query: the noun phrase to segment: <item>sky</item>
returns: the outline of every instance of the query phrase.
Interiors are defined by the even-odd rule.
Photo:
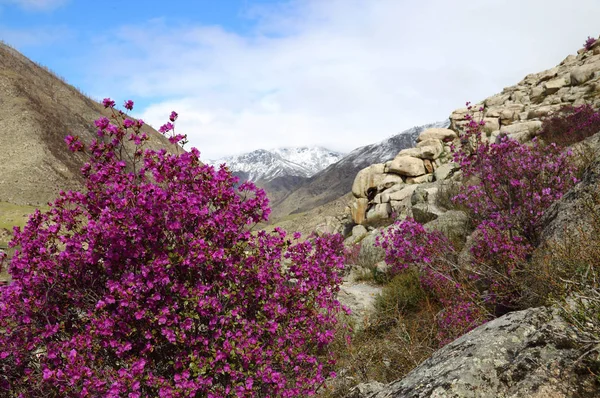
[[[525,0],[269,0],[105,0],[0,0],[0,38],[33,60],[44,65],[96,100],[109,97],[120,103],[131,98],[136,104],[133,114],[157,128],[165,122],[172,110],[178,111],[177,132],[187,134],[191,145],[200,149],[203,159],[213,159],[258,149],[297,146],[322,146],[343,152],[381,140],[413,126],[444,120],[467,101],[477,102],[521,81],[528,73],[536,73],[559,64],[568,54],[575,54],[588,36],[599,37],[600,0]]]

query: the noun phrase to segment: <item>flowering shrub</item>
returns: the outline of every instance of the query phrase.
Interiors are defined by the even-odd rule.
[[[113,110],[112,117],[97,119],[98,139],[86,146],[75,137],[65,139],[72,151],[85,151],[91,159],[81,170],[86,179],[86,192],[63,192],[46,213],[35,212],[21,231],[17,227],[11,245],[17,249],[9,265],[13,283],[0,288],[0,395],[12,397],[62,396],[77,397],[95,396],[110,397],[291,397],[312,395],[327,375],[330,364],[326,359],[340,305],[336,299],[343,264],[341,236],[316,237],[301,243],[288,239],[283,231],[250,233],[248,226],[268,218],[266,194],[247,182],[234,189],[236,178],[223,166],[217,170],[201,163],[197,149],[177,154],[142,149],[149,137],[140,130],[143,124],[114,109],[114,102],[106,98],[104,105]],[[159,129],[175,144],[186,139],[173,131],[177,113],[171,113],[170,122]],[[124,146],[129,140],[134,148],[130,154]],[[126,101],[125,108],[131,110],[134,103]]]
[[[454,148],[454,160],[460,164],[464,177],[476,182],[470,185],[463,185],[462,192],[453,199],[470,209],[477,225],[486,220],[492,221],[499,228],[506,231],[512,236],[517,235],[523,237],[528,244],[536,245],[538,237],[538,220],[547,208],[577,182],[575,175],[575,167],[569,163],[571,151],[563,151],[554,143],[544,145],[535,138],[530,145],[523,144],[506,136],[499,136],[499,141],[491,143],[482,139],[481,132],[482,123],[473,120],[472,116],[468,115],[469,123],[465,132],[461,137],[461,142],[469,142],[471,149],[467,150]]]
[[[422,225],[412,219],[400,220],[391,228],[385,231],[376,243],[384,249],[386,254],[386,262],[391,265],[391,274],[397,274],[417,271],[422,289],[430,294],[440,303],[442,310],[437,318],[439,332],[438,338],[442,345],[465,333],[484,322],[487,317],[486,311],[476,303],[477,295],[469,287],[472,276],[468,270],[459,270],[455,265],[452,246],[446,237],[438,231],[430,232],[426,231]]]
[[[571,105],[563,106],[558,112],[547,118],[543,121],[541,130],[539,135],[546,143],[555,143],[560,146],[566,146],[571,145],[595,134],[600,132],[600,114],[588,104],[575,107]]]
[[[596,39],[592,37],[588,36],[588,37],[585,42],[584,45],[585,50],[590,51],[592,47],[596,41]]]

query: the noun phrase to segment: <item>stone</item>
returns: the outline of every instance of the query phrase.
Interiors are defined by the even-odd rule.
[[[415,205],[419,203],[428,203],[428,199],[429,193],[427,190],[420,186],[418,186],[413,192],[411,196],[411,205]]]
[[[421,155],[421,149],[419,148],[413,147],[415,148],[407,148],[400,151],[397,155],[398,156],[403,156],[420,157]]]
[[[537,85],[553,78],[558,74],[559,69],[558,67],[554,67],[554,68],[536,74],[538,79],[536,85]]]
[[[497,94],[486,99],[484,102],[487,107],[497,106],[498,105],[503,105],[509,98],[510,100],[510,95],[508,94]]]
[[[353,222],[357,224],[361,224],[365,222],[366,218],[365,219],[366,212],[368,205],[368,200],[365,198],[359,198],[354,201],[350,204],[351,215]]]
[[[531,140],[539,131],[541,129],[542,123],[541,121],[529,121],[525,122],[515,123],[508,126],[503,126],[498,133],[501,134],[508,134],[512,138],[516,139],[520,142],[526,142]],[[493,135],[498,136],[498,134],[491,133]]]
[[[355,242],[359,241],[360,240],[369,233],[368,232],[367,230],[364,226],[360,225],[355,225],[352,229],[351,237],[352,237]]]
[[[445,180],[451,176],[455,171],[459,169],[459,167],[457,163],[453,162],[450,162],[443,164],[436,168],[434,172],[434,180],[436,181],[440,181]]]
[[[434,164],[431,160],[427,159],[424,159],[423,161],[426,172],[429,174],[434,172]]]
[[[368,198],[370,195],[385,178],[386,176],[384,172],[385,166],[384,164],[373,164],[359,171],[354,180],[352,187],[352,192],[355,198]]]
[[[464,242],[470,233],[469,222],[469,217],[465,212],[457,210],[450,210],[440,214],[439,214],[437,218],[425,224],[424,227],[427,231],[439,231],[446,235],[450,240]]]
[[[553,94],[557,92],[563,87],[567,84],[564,78],[561,77],[556,79],[550,80],[544,83],[543,86],[545,95],[548,95]]]
[[[366,214],[366,222],[369,224],[374,224],[382,221],[390,217],[392,211],[390,203],[380,203],[382,204],[377,204],[369,209]]]
[[[497,130],[500,128],[500,122],[498,118],[487,117],[483,119],[483,120],[485,124],[482,130],[486,133]]]
[[[350,389],[349,394],[344,398],[364,398],[372,394],[379,392],[383,390],[385,386],[383,383],[377,382],[372,382],[368,383],[362,383]]]
[[[586,82],[594,77],[595,73],[600,70],[600,62],[596,62],[589,64],[585,64],[581,66],[574,68],[570,73],[571,85],[575,85],[574,86],[582,84]]]
[[[446,140],[452,140],[458,137],[457,136],[456,132],[450,129],[442,128],[430,128],[423,131],[417,138],[417,142],[420,142],[432,139],[443,141]]]
[[[532,119],[541,118],[546,116],[560,109],[560,106],[552,105],[543,105],[545,106],[541,106],[534,108],[530,109],[528,113],[528,119]]]
[[[386,174],[381,183],[377,185],[377,190],[380,192],[387,190],[396,185],[400,185],[404,183],[404,182],[401,176],[394,174]]]
[[[406,179],[406,183],[409,184],[421,184],[434,181],[433,180],[433,174],[428,174],[417,177],[409,177]]]
[[[428,159],[433,160],[438,158],[444,150],[444,147],[441,141],[436,139],[430,139],[419,142],[417,145],[417,148],[420,149],[421,153],[418,157],[422,159]]]
[[[405,176],[411,176],[413,177],[422,175],[426,173],[426,171],[422,160],[421,159],[409,156],[397,156],[392,162],[389,168],[389,172]]]
[[[419,223],[424,224],[434,220],[438,218],[440,211],[436,209],[432,206],[427,203],[418,203],[411,206],[412,218]]]
[[[500,125],[505,126],[512,124],[514,122],[519,120],[519,114],[524,110],[524,105],[520,104],[511,104],[502,109],[499,116],[500,120]],[[494,129],[497,130],[499,129]]]
[[[571,340],[570,325],[560,316],[559,311],[550,308],[540,307],[510,313],[478,327],[440,349],[401,380],[388,384],[382,389],[357,398],[389,398],[393,397],[414,398],[448,398],[452,397],[469,398],[523,397],[536,398],[568,398],[597,396],[597,390],[592,372],[580,371],[581,367],[576,365],[581,352]]]
[[[417,187],[416,185],[408,185],[397,191],[389,193],[384,191],[382,194],[382,202],[386,203],[393,201],[401,201],[407,198],[410,198]]]
[[[542,102],[543,98],[545,95],[545,90],[543,86],[537,86],[532,89],[530,93],[530,97],[531,101],[535,103],[539,103]]]

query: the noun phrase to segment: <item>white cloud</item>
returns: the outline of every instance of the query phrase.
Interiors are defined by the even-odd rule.
[[[173,109],[180,113],[179,131],[188,133],[191,142],[208,158],[260,148],[299,145],[321,145],[344,151],[379,140],[413,125],[442,120],[468,100],[477,101],[521,80],[526,74],[552,67],[580,47],[588,35],[597,36],[597,17],[600,13],[600,1],[584,0],[568,5],[558,0],[489,0],[484,2],[435,0],[412,2],[396,0],[314,0],[292,2],[276,8],[254,8],[247,14],[257,21],[256,29],[245,35],[229,32],[217,26],[178,25],[167,18],[154,20],[142,26],[125,26],[94,43],[94,63],[86,66],[98,84],[89,91],[122,99],[136,97],[150,103],[140,116],[158,127]]]
[[[0,4],[10,4],[19,6],[27,10],[36,11],[45,11],[55,9],[65,4],[70,0],[0,0]]]

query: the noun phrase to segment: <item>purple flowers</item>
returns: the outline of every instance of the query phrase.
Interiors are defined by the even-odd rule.
[[[236,187],[237,179],[225,168],[216,169],[201,162],[197,149],[177,154],[141,149],[148,136],[140,130],[141,125],[125,120],[123,114],[113,109],[112,118],[95,121],[100,139],[87,145],[90,161],[82,170],[87,185],[84,192],[63,192],[46,213],[35,212],[22,230],[17,230],[12,245],[18,248],[9,265],[13,283],[0,288],[0,372],[0,392],[35,397],[40,391],[57,396],[148,396],[171,397],[198,396],[296,397],[311,396],[332,369],[332,358],[328,351],[341,307],[336,298],[343,269],[343,245],[341,235],[314,237],[301,243],[281,232],[249,231],[249,227],[268,218],[267,195],[249,182]],[[84,148],[76,136],[65,139],[72,151]],[[136,148],[128,154],[123,144],[130,139]],[[111,109],[115,102],[107,99],[104,105]]]
[[[586,51],[587,49],[587,51],[591,50],[593,45],[595,44],[596,40],[596,39],[589,36],[588,37],[586,41],[585,40],[584,47]]]

